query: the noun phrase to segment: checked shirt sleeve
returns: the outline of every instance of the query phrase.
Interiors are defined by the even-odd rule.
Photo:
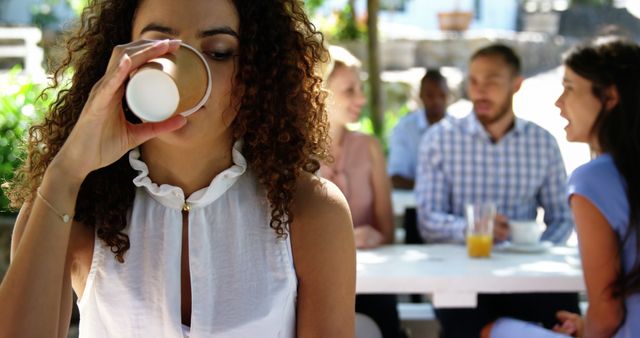
[[[419,230],[426,243],[451,242],[464,243],[466,223],[463,217],[456,216],[452,214],[450,181],[447,177],[443,164],[443,144],[440,137],[442,133],[440,128],[435,127],[426,133],[421,142],[418,163],[415,192],[417,205]]]
[[[566,197],[566,188],[567,176],[562,157],[558,146],[554,138],[547,142],[547,149],[550,160],[547,175],[540,189],[537,197],[539,205],[545,210],[544,219],[547,228],[542,236],[542,240],[547,240],[557,244],[564,244],[571,234],[574,228],[574,224]]]
[[[407,120],[401,120],[392,131],[389,144],[388,174],[391,176],[398,175],[407,178],[413,179],[415,176],[415,160],[411,160],[417,155],[410,152],[415,148],[411,146],[410,142],[414,142],[406,132]]]

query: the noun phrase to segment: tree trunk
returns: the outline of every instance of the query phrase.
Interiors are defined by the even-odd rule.
[[[381,137],[384,129],[384,120],[382,102],[381,89],[380,70],[378,38],[378,22],[379,0],[367,0],[368,20],[367,19],[368,33],[368,50],[369,72],[368,77],[370,85],[370,95],[369,100],[371,108],[371,116],[374,132],[376,136]]]
[[[355,4],[355,0],[348,0],[348,4],[351,9],[351,11],[350,13],[352,22],[356,23],[357,21],[356,9]]]

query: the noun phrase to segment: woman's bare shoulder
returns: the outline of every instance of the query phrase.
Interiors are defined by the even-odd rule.
[[[332,221],[330,227],[345,227],[350,230],[352,226],[350,221],[351,217],[348,205],[344,196],[338,187],[330,181],[308,173],[304,173],[298,179],[293,201],[293,206],[294,224],[300,221],[306,223],[319,223]]]
[[[311,174],[305,173],[298,180],[293,202],[293,221],[291,225],[291,232],[294,249],[299,248],[307,252],[321,253],[321,251],[330,250],[332,246],[346,244],[353,245],[353,228],[350,211],[346,200],[339,188],[329,181]]]
[[[296,270],[301,287],[316,289],[321,289],[321,285],[346,285],[351,287],[355,279],[355,245],[351,215],[346,200],[341,192],[333,183],[310,174],[306,174],[299,179],[294,198],[293,219],[291,226],[291,240]]]

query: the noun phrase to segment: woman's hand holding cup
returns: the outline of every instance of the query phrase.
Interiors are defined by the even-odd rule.
[[[89,173],[112,163],[124,155],[127,151],[160,134],[172,131],[181,128],[186,123],[186,119],[180,114],[164,121],[153,123],[132,124],[125,119],[122,103],[124,92],[124,85],[130,73],[148,61],[161,55],[175,51],[180,47],[181,40],[166,40],[156,41],[142,40],[115,47],[104,75],[93,87],[77,122],[65,143],[52,163],[62,165],[66,173],[72,176],[81,182]]]

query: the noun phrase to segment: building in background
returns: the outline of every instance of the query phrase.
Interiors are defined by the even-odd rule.
[[[482,0],[432,1],[428,0],[379,0],[381,9],[379,19],[381,34],[389,38],[422,39],[440,30],[438,14],[454,12],[472,12],[472,19],[468,28],[471,33],[489,30],[506,31],[530,31],[584,37],[593,35],[599,28],[614,23],[624,27],[622,31],[628,32],[631,36],[640,38],[640,28],[637,22],[640,15],[640,1],[634,0]],[[349,0],[326,0],[320,11],[325,15],[343,8]],[[361,17],[366,11],[366,0],[355,0],[356,11]],[[608,3],[614,6],[595,7],[599,3]]]
[[[473,16],[469,29],[474,30],[490,29],[505,30],[515,30],[518,10],[518,0],[469,0],[447,1],[411,0],[380,0],[381,11],[379,18],[381,33],[386,34],[397,35],[395,31],[389,31],[388,28],[396,28],[410,35],[404,37],[419,38],[416,34],[427,34],[431,31],[439,31],[438,13],[455,12],[472,12]],[[327,0],[321,10],[325,14],[343,8],[348,0]],[[366,0],[356,0],[356,13],[366,13]]]

